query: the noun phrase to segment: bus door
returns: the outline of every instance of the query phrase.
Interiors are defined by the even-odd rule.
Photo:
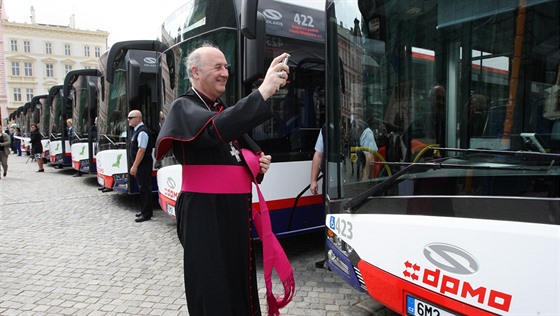
[[[296,2],[284,3],[273,1],[259,1],[258,11],[265,17],[266,31],[264,38],[264,58],[262,66],[265,70],[275,57],[284,52],[290,53],[288,64],[290,71],[287,85],[266,101],[273,111],[273,117],[254,129],[251,135],[264,152],[273,156],[272,165],[260,187],[269,204],[270,213],[273,230],[278,236],[321,229],[324,224],[324,211],[321,195],[312,195],[309,190],[312,157],[319,132],[325,121],[324,85],[325,81],[324,57],[325,53],[325,24],[323,8],[312,8]],[[244,82],[246,92],[257,89],[262,81],[258,79]]]

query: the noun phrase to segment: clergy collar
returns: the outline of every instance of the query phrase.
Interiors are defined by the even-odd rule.
[[[212,100],[202,92],[198,90],[193,87],[191,87],[190,90],[191,93],[195,95],[200,95],[200,96],[207,105],[208,106],[213,107],[211,108],[217,107],[218,110],[223,107],[223,105],[222,101],[218,98],[217,98],[214,100]]]
[[[208,104],[221,103],[218,97],[214,100],[210,99],[209,97],[199,90],[194,88],[195,87],[191,87],[191,90],[193,90],[193,93],[196,89],[195,95],[197,93],[205,100],[203,101],[207,101]]]

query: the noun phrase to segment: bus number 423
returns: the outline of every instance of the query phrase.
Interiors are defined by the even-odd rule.
[[[352,239],[353,237],[353,231],[352,233],[353,226],[351,222],[343,219],[332,216],[331,215],[330,222],[330,228],[335,231],[338,235],[344,237],[348,239]]]

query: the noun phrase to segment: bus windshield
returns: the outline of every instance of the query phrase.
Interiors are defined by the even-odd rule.
[[[62,89],[62,85],[58,85],[52,87],[49,92],[49,100],[50,122],[50,128],[48,131],[52,137],[60,137],[62,134],[66,125],[65,124],[65,120],[62,114],[62,106],[63,102]]]
[[[73,141],[79,141],[84,138],[87,138],[90,128],[93,124],[94,120],[97,115],[97,77],[89,76],[81,76],[74,85],[73,110],[73,126],[76,139]]]
[[[370,12],[366,1],[359,1],[355,6],[343,1],[335,1],[330,10],[338,24],[332,24],[333,54],[329,57],[331,97],[338,101],[329,103],[332,126],[330,133],[330,161],[335,163],[340,156],[343,167],[338,174],[343,185],[376,181],[401,169],[397,163],[421,162],[458,155],[462,152],[436,148],[453,148],[507,151],[529,150],[546,153],[560,153],[560,115],[552,92],[559,83],[559,59],[555,57],[559,45],[550,45],[558,35],[558,27],[547,28],[526,18],[533,17],[552,18],[548,12],[557,12],[552,2],[529,1],[525,12],[516,12],[516,6],[502,5],[487,5],[474,16],[467,8],[452,1],[428,1],[422,7],[407,9],[390,1]],[[516,24],[524,23],[523,27],[542,28],[542,32],[529,34],[515,28]],[[342,194],[339,184],[332,182],[333,196],[353,194],[351,189]],[[487,28],[486,24],[511,26],[499,30]],[[393,13],[403,15],[402,19],[391,18]],[[536,48],[546,50],[536,55]],[[474,30],[461,33],[467,27]],[[521,37],[525,41],[513,41]]]

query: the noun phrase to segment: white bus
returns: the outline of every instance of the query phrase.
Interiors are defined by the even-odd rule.
[[[327,175],[326,258],[328,266],[344,280],[397,313],[404,315],[560,315],[560,104],[558,99],[560,51],[560,1],[453,1],[445,0],[411,1],[329,0],[327,6],[327,150]],[[368,148],[348,135],[361,135],[363,122],[367,122],[375,137],[377,149]],[[358,159],[361,154],[371,159]]]

